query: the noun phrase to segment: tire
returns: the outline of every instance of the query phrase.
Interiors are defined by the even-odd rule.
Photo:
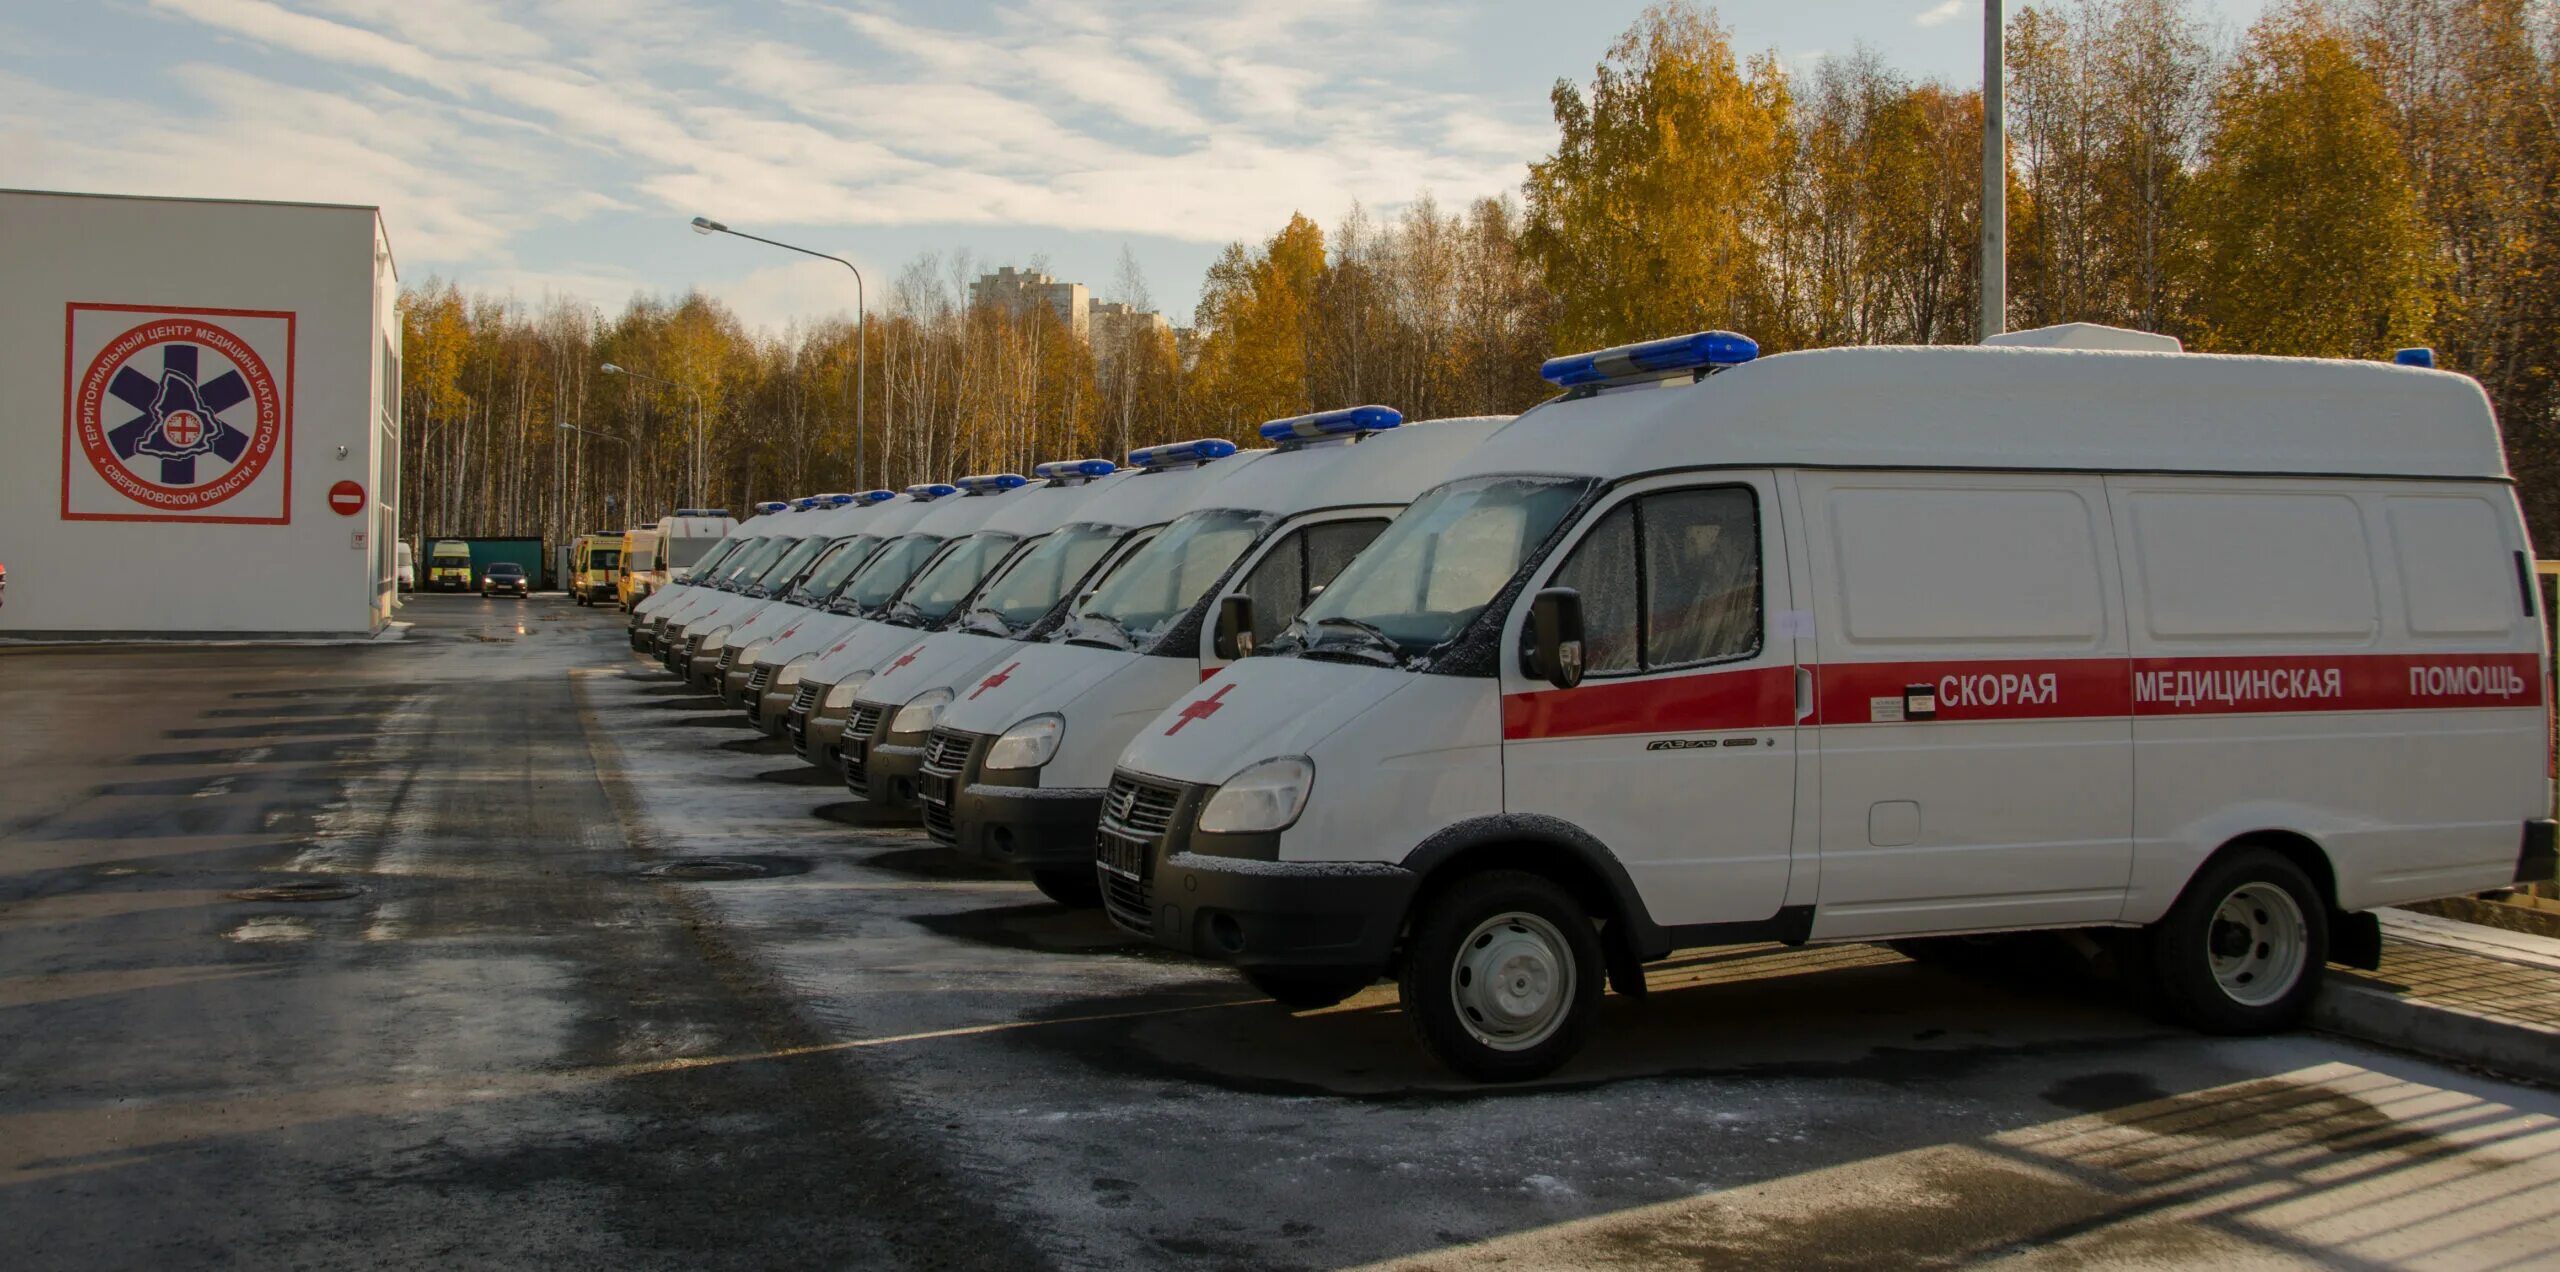
[[[1603,950],[1592,918],[1566,890],[1540,874],[1497,869],[1462,879],[1425,902],[1413,925],[1398,983],[1403,1010],[1423,1047],[1450,1069],[1481,1082],[1510,1082],[1540,1078],[1566,1063],[1585,1043],[1606,978]]]
[[[1066,907],[1078,909],[1096,909],[1101,905],[1100,883],[1092,866],[1037,869],[1031,872],[1036,887],[1051,900]]]
[[[1243,976],[1256,989],[1292,1011],[1314,1010],[1333,1006],[1355,995],[1377,978],[1353,973],[1264,970],[1242,972]]]
[[[2203,1032],[2227,1035],[2263,1034],[2297,1025],[2317,991],[2328,954],[2328,910],[2319,890],[2301,868],[2269,848],[2241,847],[2216,856],[2189,883],[2169,912],[2148,930],[2150,972],[2158,1001],[2171,1016]]]

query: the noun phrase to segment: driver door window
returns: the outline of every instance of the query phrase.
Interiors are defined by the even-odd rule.
[[[1292,532],[1268,550],[1236,590],[1251,598],[1254,606],[1254,634],[1258,645],[1268,644],[1297,617],[1314,590],[1328,584],[1345,565],[1384,530],[1389,522],[1379,518],[1320,523]]]

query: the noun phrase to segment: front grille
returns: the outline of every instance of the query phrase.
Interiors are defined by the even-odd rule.
[[[971,744],[967,736],[938,730],[928,739],[922,759],[922,767],[925,772],[941,776],[957,776],[966,764]]]
[[[838,750],[844,758],[844,770],[847,787],[852,793],[867,796],[867,742],[878,730],[887,709],[877,705],[857,703],[851,708]]]
[[[819,695],[819,686],[814,682],[801,684],[788,710],[804,718],[815,710]]]
[[[719,673],[724,677],[735,668],[740,651],[740,647],[733,644],[723,648],[717,665]]]
[[[761,696],[771,684],[776,669],[770,664],[759,663],[750,674],[747,685],[747,692],[751,695]]]
[[[820,692],[815,683],[804,683],[798,690],[792,702],[785,710],[784,727],[796,754],[804,758],[808,756],[807,728]]]
[[[1183,794],[1180,789],[1117,773],[1104,797],[1101,822],[1096,837],[1096,865],[1105,909],[1120,926],[1142,935],[1153,931],[1152,872],[1159,845],[1172,826]]]

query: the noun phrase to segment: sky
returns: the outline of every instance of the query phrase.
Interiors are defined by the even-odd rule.
[[[755,327],[852,312],[851,277],[839,266],[685,228],[695,214],[853,260],[878,312],[905,263],[928,250],[976,269],[1036,263],[1109,299],[1124,247],[1139,263],[1151,304],[1187,325],[1203,271],[1226,242],[1265,239],[1298,210],[1331,227],[1354,202],[1385,217],[1426,191],[1446,206],[1511,191],[1555,138],[1547,95],[1560,76],[1581,80],[1642,9],[1641,0],[655,0],[0,0],[0,187],[379,204],[405,284],[436,276],[534,301],[559,293],[617,309],[635,292],[711,292]],[[1799,69],[1865,44],[1911,77],[1979,82],[1980,0],[1728,0],[1716,7],[1744,51],[1772,50]],[[2235,34],[2266,0],[2204,0]]]

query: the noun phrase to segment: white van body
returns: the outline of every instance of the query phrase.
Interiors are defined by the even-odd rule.
[[[2549,862],[2548,662],[2521,519],[2486,398],[2466,377],[2375,363],[2050,349],[1847,348],[1778,355],[1704,377],[1582,391],[1532,410],[1460,460],[1451,480],[1349,567],[1291,636],[1190,691],[1139,730],[1119,758],[1097,864],[1114,921],[1170,947],[1228,961],[1277,992],[1319,1001],[1396,970],[1433,1051],[1479,1078],[1529,1077],[1563,1062],[1580,1035],[1460,1020],[1481,1008],[1440,964],[1442,906],[1537,875],[1603,927],[1611,986],[1675,948],[1756,940],[1875,940],[2051,928],[2146,929],[2129,961],[2187,996],[2189,1019],[2232,1033],[2289,1022],[2329,957],[2372,965],[2371,907],[2495,888]],[[1513,477],[1572,480],[1575,503],[1449,647],[1363,653],[1352,630],[1309,626],[1392,581],[1437,501]],[[1561,689],[1523,669],[1533,598],[1562,579],[1586,610],[1585,679]],[[1520,1018],[1548,1028],[1553,995],[1598,994],[1601,972],[1551,940],[1520,938]],[[2292,871],[2320,891],[2303,916],[2216,909],[2232,870]],[[1311,765],[1284,827],[1210,834],[1201,819],[1222,785],[1253,774],[1227,808],[1280,808]],[[2299,966],[2249,970],[2284,949],[2248,925],[2292,922]],[[1384,609],[1343,612],[1385,630],[1403,623]]]
[[[1329,440],[1270,452],[1219,474],[1233,459],[1210,465],[1213,484],[1196,505],[1117,571],[1067,625],[1043,642],[1019,647],[1000,666],[958,689],[933,735],[918,791],[927,830],[936,840],[972,857],[1024,867],[1052,894],[1089,895],[1091,836],[1118,752],[1164,707],[1226,664],[1214,652],[1209,611],[1233,580],[1267,579],[1288,572],[1293,582],[1263,608],[1267,621],[1285,621],[1303,602],[1307,574],[1319,586],[1418,492],[1444,481],[1452,465],[1507,422],[1508,416],[1426,421],[1352,439]],[[1142,585],[1210,527],[1235,542],[1232,558],[1213,553],[1199,576],[1167,580],[1134,642],[1114,635],[1114,595]],[[986,755],[1003,734],[1050,715],[1064,726],[1053,754],[1037,767],[988,770]],[[1323,565],[1311,571],[1305,564],[1311,543]]]
[[[770,537],[758,555],[742,558],[744,565],[736,574],[720,569],[720,589],[699,596],[668,615],[667,640],[679,653],[679,675],[716,693],[732,645],[728,639],[738,623],[774,603],[775,597],[793,585],[831,547],[848,534],[868,510],[854,495],[830,494],[802,499],[794,519]]]
[[[897,554],[897,545],[909,543],[920,525],[952,517],[963,496],[936,494],[943,487],[918,487],[867,509],[857,517],[825,527],[821,539],[793,576],[750,587],[738,597],[689,622],[688,631],[708,633],[716,640],[716,669],[711,687],[730,705],[737,705],[754,656],[784,632],[796,635],[801,627],[822,619],[824,608],[838,591]]]
[[[763,704],[786,665],[792,668],[787,689],[795,692],[799,676],[822,658],[869,658],[875,646],[903,644],[916,630],[900,617],[925,587],[959,590],[962,598],[1029,538],[1044,534],[1091,497],[1092,482],[1032,482],[1007,474],[1001,480],[1023,482],[1018,486],[981,484],[919,520],[909,534],[879,555],[885,563],[893,549],[905,549],[900,562],[865,571],[846,583],[841,606],[766,626],[765,646],[750,661],[743,650],[723,696],[745,709],[749,721],[770,736],[781,736],[780,711],[766,713]]]
[[[699,509],[680,509],[658,523],[658,568],[663,571],[669,584],[687,582],[693,568],[714,545],[742,523],[721,510]]]
[[[723,552],[707,575],[695,578],[692,570],[684,582],[666,584],[634,599],[628,606],[635,631],[650,626],[643,616],[660,613],[677,600],[709,585],[712,580],[738,562],[733,551],[747,542],[764,538],[772,531],[772,519],[795,510],[792,501],[769,501],[757,504],[748,518],[742,520],[707,551],[703,560],[713,560],[713,552]],[[657,561],[657,527],[653,522],[626,531],[623,574],[634,573],[644,561],[654,571]]]
[[[786,546],[776,540],[796,540],[807,519],[819,515],[814,508],[800,506],[807,501],[776,502],[758,506],[761,514],[743,523],[735,533],[736,544],[713,569],[682,584],[673,584],[650,598],[649,604],[634,611],[646,617],[653,650],[671,669],[684,651],[676,633],[682,624],[751,583]]]
[[[1120,484],[1134,474],[1097,460],[1100,476],[1072,474],[1032,481],[1022,489],[980,496],[976,526],[957,520],[918,527],[942,540],[884,602],[866,606],[859,597],[848,595],[845,604],[791,626],[760,653],[748,676],[745,709],[750,721],[772,738],[784,735],[786,709],[809,672],[823,670],[841,676],[875,668],[905,647],[957,619],[980,587],[1067,522],[1083,519],[1091,507],[1114,500]]]
[[[874,818],[916,814],[913,793],[927,738],[940,713],[933,703],[947,703],[998,665],[1016,646],[1040,640],[1063,624],[1076,598],[1093,587],[1167,523],[1196,504],[1220,478],[1267,451],[1123,470],[1112,477],[1108,497],[1096,495],[1041,544],[1027,544],[970,600],[968,611],[930,632],[914,632],[886,657],[843,673],[829,667],[802,681],[785,723],[802,758],[842,768],[849,790],[863,800]],[[837,747],[849,711],[865,714],[867,734],[859,754],[839,754]],[[913,704],[920,719],[900,730],[902,710]],[[993,601],[1015,609],[1010,617],[987,607]],[[814,748],[809,725],[814,711],[820,723]]]

